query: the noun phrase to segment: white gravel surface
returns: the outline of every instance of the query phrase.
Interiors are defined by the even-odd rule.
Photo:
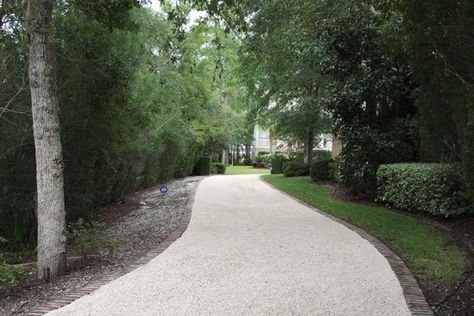
[[[368,242],[352,231],[271,188],[254,175],[236,176],[215,176],[204,179],[197,190],[191,222],[186,232],[164,252],[144,266],[108,284],[67,306],[47,315],[269,315],[410,315],[397,279],[385,258]]]

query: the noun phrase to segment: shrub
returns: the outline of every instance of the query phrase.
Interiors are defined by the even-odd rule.
[[[465,184],[459,166],[446,164],[432,164],[408,163],[406,164],[397,164],[381,165],[378,169],[377,175],[378,193],[378,201],[388,202],[398,208],[416,212],[422,212],[445,217],[459,215],[468,211],[472,205],[467,199],[465,195]]]
[[[272,165],[271,174],[281,174],[283,170],[283,159],[281,158],[273,158],[272,161]]]
[[[69,243],[75,251],[85,259],[90,255],[96,254],[100,254],[105,250],[109,255],[114,253],[115,250],[118,245],[118,241],[111,236],[111,232],[107,229],[105,224],[95,221],[87,222],[80,217],[75,223],[68,225],[68,232],[67,237]]]
[[[262,151],[258,153],[257,156],[258,157],[263,155],[267,155],[271,153],[270,152]]]
[[[210,175],[211,173],[211,157],[210,157],[204,156],[206,157],[201,157],[197,162],[194,169],[194,174],[197,175]]]
[[[8,286],[15,284],[18,279],[25,273],[26,269],[23,267],[15,265],[11,265],[6,263],[6,259],[2,252],[0,254],[0,292],[4,291]],[[0,237],[0,245],[4,244],[8,241],[2,237]]]
[[[260,155],[259,157],[261,161],[261,162],[266,163],[271,163],[271,161],[274,157],[274,155],[270,154],[266,154],[264,155]]]
[[[296,160],[297,161],[290,161],[286,162],[283,166],[283,172],[284,176],[289,177],[301,176],[305,176],[309,175],[309,168],[308,164],[306,164],[300,161]]]
[[[20,266],[8,264],[2,261],[0,261],[0,292],[4,291],[7,287],[12,285],[16,283],[16,282],[25,272],[25,268]]]
[[[314,150],[312,154],[312,159],[315,160],[331,159],[332,157],[332,153],[331,151],[323,150]]]
[[[335,162],[332,158],[327,158],[323,159],[320,159],[312,162],[310,170],[310,175],[312,179],[312,180],[317,181],[332,180],[334,179],[335,167],[336,167]]]
[[[225,174],[226,169],[226,165],[221,163],[213,163],[213,173],[220,174]]]
[[[243,165],[247,166],[251,166],[252,164],[252,159],[249,158],[245,158],[243,161]]]
[[[259,167],[258,166],[258,162],[252,162],[252,166],[255,168]]]

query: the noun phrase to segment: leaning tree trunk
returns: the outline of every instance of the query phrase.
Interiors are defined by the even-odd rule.
[[[307,163],[311,163],[312,159],[312,154],[314,143],[314,135],[313,131],[309,131],[306,135],[304,142],[304,162]]]
[[[29,80],[31,93],[33,125],[36,159],[37,198],[38,240],[37,254],[38,262],[38,278],[49,281],[65,271],[65,211],[63,181],[63,161],[60,134],[59,113],[54,69],[55,65],[55,54],[53,44],[51,40],[53,0],[27,0],[26,16],[27,22],[29,58]]]

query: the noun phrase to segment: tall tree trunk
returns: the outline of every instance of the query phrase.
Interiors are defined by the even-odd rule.
[[[309,131],[306,135],[304,142],[304,162],[307,163],[311,163],[312,159],[312,155],[314,143],[314,135],[313,131]]]
[[[240,154],[240,145],[237,145],[236,148],[236,159],[237,165],[240,161],[240,157],[241,159]]]
[[[37,198],[38,238],[37,256],[38,260],[38,277],[47,281],[56,277],[64,272],[65,266],[65,214],[62,146],[61,148],[60,135],[59,113],[54,69],[55,65],[55,53],[53,44],[51,40],[53,0],[28,0],[26,11],[29,57],[29,80],[31,93],[33,125],[36,159]]]
[[[250,145],[246,144],[248,145],[245,145],[245,157],[246,159],[250,159]]]
[[[226,148],[224,151],[223,149],[222,156],[222,163],[226,165],[229,165],[229,156],[228,151]]]

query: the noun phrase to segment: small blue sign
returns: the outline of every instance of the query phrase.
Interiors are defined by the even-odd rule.
[[[168,192],[168,188],[166,186],[162,186],[161,188],[160,186],[160,191],[162,194],[166,194]]]

